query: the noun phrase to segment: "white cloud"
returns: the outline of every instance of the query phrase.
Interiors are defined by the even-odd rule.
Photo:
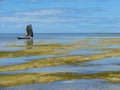
[[[59,14],[63,13],[63,10],[59,9],[44,9],[36,11],[20,12],[16,13],[16,15],[25,15],[32,16],[41,15],[39,16],[48,15]]]
[[[94,23],[102,21],[104,19],[99,18],[87,17],[76,17],[68,18],[54,17],[41,18],[39,17],[0,17],[0,22],[4,23],[5,22],[9,23],[7,22],[12,23],[19,23],[17,22],[21,23],[19,22],[24,23],[28,22],[32,23],[30,22],[41,23],[59,23],[74,22],[85,23],[89,22],[90,23]]]
[[[94,12],[99,12],[104,11],[104,9],[98,8],[55,8],[57,9],[52,8],[50,9],[46,8],[46,9],[35,10],[31,11],[17,12],[13,12],[8,14],[12,16],[8,16],[8,17],[4,15],[3,18],[1,15],[0,20],[0,22],[3,23],[8,23],[6,22],[12,23],[10,22],[19,23],[17,22],[28,23],[30,22],[34,23],[32,22],[39,23],[66,23],[70,22],[71,23],[75,22],[80,23],[92,23],[96,24],[109,23],[113,24],[116,23],[120,23],[120,19],[110,18],[95,17],[91,17],[89,16],[88,18],[88,14],[94,14]],[[87,14],[85,17],[86,12]]]
[[[5,23],[5,22],[9,23],[7,22],[12,23],[19,23],[17,22],[21,23],[19,22],[23,23],[30,22],[45,23],[56,23],[65,22],[69,22],[82,21],[85,19],[81,18],[64,18],[54,17],[42,18],[28,17],[23,17],[25,18],[21,17],[23,18],[17,17],[0,17],[0,22]]]
[[[0,17],[0,22],[25,22],[34,21],[38,21],[38,19],[31,18],[23,17],[25,18],[21,17],[23,18],[19,17]]]

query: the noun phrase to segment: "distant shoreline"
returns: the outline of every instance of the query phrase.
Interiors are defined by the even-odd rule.
[[[37,34],[120,34],[120,32],[118,33],[34,33]],[[17,34],[15,33],[0,33],[1,34]],[[24,34],[24,32],[22,33],[16,33],[19,34]]]

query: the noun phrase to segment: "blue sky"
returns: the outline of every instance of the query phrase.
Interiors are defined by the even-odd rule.
[[[94,33],[112,33],[110,32],[120,33],[120,0],[0,0],[0,33],[23,33],[25,30],[27,24],[31,24],[33,25],[33,29],[35,33]]]

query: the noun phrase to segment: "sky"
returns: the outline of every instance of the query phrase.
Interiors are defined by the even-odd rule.
[[[0,0],[0,33],[24,33],[26,28],[26,25],[31,24],[35,33],[120,33],[120,0]]]

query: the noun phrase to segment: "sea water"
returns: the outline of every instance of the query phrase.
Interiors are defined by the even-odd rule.
[[[98,61],[94,61],[79,63],[72,65],[65,65],[49,67],[42,68],[38,68],[23,70],[14,71],[6,72],[0,72],[1,75],[8,74],[24,73],[41,72],[51,72],[49,73],[56,72],[67,72],[83,74],[89,74],[102,72],[115,71],[120,71],[120,66],[117,64],[120,64],[120,57],[113,57],[115,58],[110,58],[102,59]],[[88,79],[80,79],[76,80],[58,81],[57,82],[42,84],[34,83],[36,84],[25,85],[8,87],[4,88],[0,88],[0,90],[119,90],[120,86],[120,84],[111,83],[107,83],[105,80],[97,79],[88,80]],[[34,36],[33,40],[33,44],[39,44],[60,43],[62,44],[67,43],[71,43],[78,40],[83,40],[91,38],[95,39],[106,38],[120,38],[120,34],[109,34],[101,33],[103,34],[95,33],[35,33]],[[80,50],[72,52],[68,54],[62,55],[52,55],[34,56],[25,57],[7,58],[3,58],[5,59],[0,58],[0,66],[11,65],[23,63],[36,59],[45,58],[57,57],[61,56],[80,55],[93,54],[95,53],[90,50],[89,49],[87,50]],[[22,50],[27,48],[23,47],[10,47],[13,46],[25,45],[27,41],[25,40],[20,40],[16,38],[20,36],[24,38],[24,34],[16,33],[3,33],[1,34],[0,35],[0,50],[7,51]],[[112,46],[113,49],[116,46]],[[119,44],[118,47],[120,46]]]

